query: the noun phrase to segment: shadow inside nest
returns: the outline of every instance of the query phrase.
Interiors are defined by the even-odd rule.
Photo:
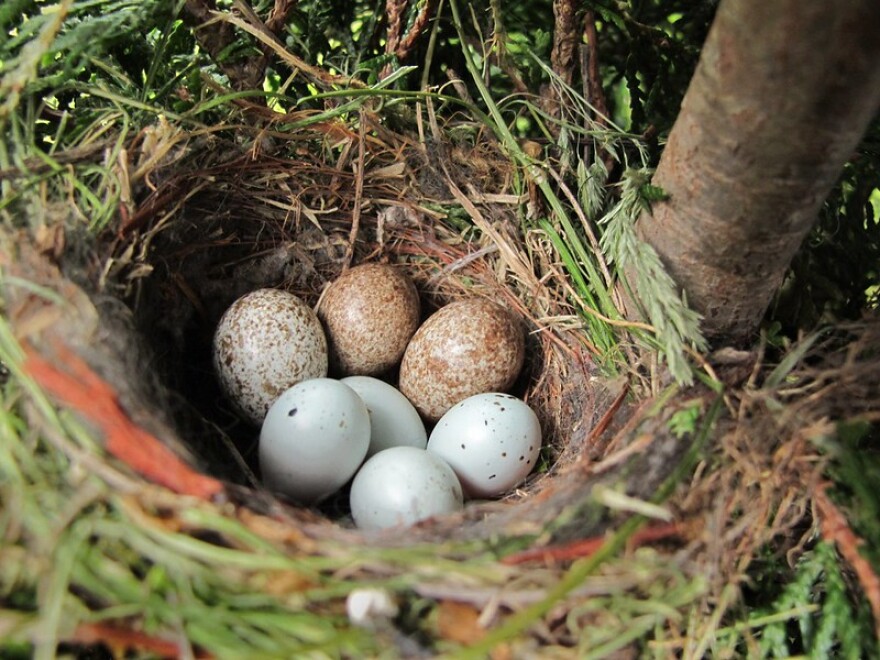
[[[485,234],[464,230],[444,220],[435,208],[410,201],[403,193],[405,186],[384,180],[361,191],[361,207],[355,224],[350,201],[342,203],[354,181],[327,167],[306,172],[298,164],[299,187],[261,167],[215,169],[205,176],[211,185],[190,182],[187,196],[129,236],[113,235],[96,250],[104,252],[103,264],[63,263],[61,277],[40,253],[18,259],[27,277],[58,290],[57,277],[77,283],[94,306],[93,324],[67,317],[50,329],[111,383],[132,419],[182,454],[200,471],[228,483],[227,495],[236,502],[308,527],[315,536],[391,544],[431,541],[524,537],[563,541],[597,534],[609,525],[608,509],[595,503],[590,492],[597,482],[620,486],[631,496],[649,498],[670,472],[689,442],[665,432],[665,415],[656,418],[651,451],[627,453],[626,446],[636,435],[625,427],[631,405],[615,406],[626,398],[619,383],[605,382],[580,338],[582,330],[549,326],[540,318],[566,314],[564,295],[551,281],[540,281],[540,289],[510,275],[512,268]],[[525,399],[539,416],[545,438],[539,467],[518,490],[495,502],[469,502],[463,514],[431,519],[406,530],[360,534],[351,525],[344,492],[309,511],[279,500],[260,487],[256,453],[259,430],[241,421],[224,399],[211,365],[211,339],[222,312],[240,295],[260,287],[281,287],[315,305],[324,287],[348,264],[384,260],[403,265],[420,289],[424,318],[443,304],[469,294],[495,298],[517,313],[528,329],[526,365],[512,393]],[[515,255],[528,254],[524,238],[513,229],[516,207],[483,202],[483,212],[492,218]],[[601,462],[615,432],[627,435],[612,446],[621,456],[606,465]],[[333,189],[332,199],[315,191]]]

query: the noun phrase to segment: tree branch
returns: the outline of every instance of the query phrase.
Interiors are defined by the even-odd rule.
[[[192,28],[196,40],[229,79],[231,88],[238,90],[257,89],[261,87],[265,69],[265,63],[255,58],[246,58],[238,62],[227,61],[222,56],[223,52],[236,41],[234,27],[228,23],[216,21],[212,13],[216,8],[215,0],[185,0],[183,21]]]
[[[799,246],[814,223],[824,201],[880,105],[880,4],[875,0],[847,0],[831,5],[790,0],[722,0],[699,62],[653,181],[670,196],[639,221],[640,235],[653,246],[695,310],[704,316],[703,330],[707,336],[734,343],[750,340]]]

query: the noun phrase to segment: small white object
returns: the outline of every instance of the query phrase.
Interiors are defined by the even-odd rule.
[[[430,436],[427,449],[446,461],[456,473],[466,494],[471,497],[493,497],[504,493],[519,484],[534,468],[541,446],[541,428],[536,415],[526,403],[512,395],[501,393],[485,393],[470,397],[452,407],[439,421]]]
[[[374,377],[362,376],[352,376],[340,380],[357,392],[364,401],[370,414],[371,436],[368,458],[382,450],[397,446],[411,446],[425,449],[427,442],[427,434],[421,418],[415,408],[401,392],[387,383]]]
[[[396,617],[398,613],[398,607],[388,592],[381,589],[357,589],[349,593],[346,602],[346,609],[350,622],[355,626],[367,628],[374,628],[378,622]]]
[[[394,447],[380,452],[365,462],[355,477],[350,490],[350,506],[355,523],[359,528],[370,530],[409,525],[433,516],[460,511],[463,507],[463,497],[460,484],[453,471],[441,458],[422,449],[411,447]]]
[[[234,302],[221,317],[213,339],[213,363],[223,390],[240,414],[254,424],[259,426],[273,401],[288,388],[300,381],[326,376],[328,367],[327,341],[318,317],[308,305],[295,295],[276,289],[259,289],[243,296]]]
[[[337,380],[319,377],[299,383],[284,392],[269,409],[262,426],[259,443],[259,459],[264,483],[270,490],[282,493],[302,503],[318,502],[340,489],[355,473],[365,457],[370,442],[370,423],[369,414],[361,398],[353,389]]]

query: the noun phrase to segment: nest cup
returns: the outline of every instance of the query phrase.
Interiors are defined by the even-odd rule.
[[[229,497],[258,510],[272,511],[318,535],[355,535],[380,542],[491,537],[511,527],[535,533],[585,496],[577,465],[599,457],[602,444],[589,434],[615,397],[601,382],[579,327],[547,320],[572,317],[563,293],[541,269],[553,266],[551,255],[535,258],[538,237],[523,232],[516,216],[517,204],[483,201],[473,205],[479,218],[454,216],[461,208],[450,190],[469,185],[469,197],[479,199],[503,190],[505,164],[499,159],[483,178],[474,175],[474,164],[459,170],[463,183],[433,177],[427,187],[417,152],[403,168],[389,168],[387,152],[372,156],[361,179],[348,167],[331,167],[321,161],[241,154],[217,163],[204,163],[223,151],[214,146],[208,153],[194,153],[153,175],[153,188],[133,214],[92,243],[54,256],[21,245],[18,262],[27,276],[57,289],[74,286],[85,293],[95,310],[85,315],[93,322],[59,320],[51,330],[111,384],[135,422],[156,434],[200,471],[227,482]],[[294,293],[315,307],[325,287],[350,265],[377,261],[396,264],[410,275],[420,292],[423,319],[446,303],[467,296],[485,296],[507,306],[526,328],[526,363],[512,393],[525,399],[538,415],[545,438],[538,469],[519,488],[496,501],[468,503],[465,512],[419,523],[414,529],[365,534],[352,529],[341,496],[309,511],[279,500],[261,488],[257,471],[257,430],[240,420],[224,397],[211,364],[211,340],[221,314],[238,297],[257,288],[274,287]],[[51,343],[31,336],[38,348]]]

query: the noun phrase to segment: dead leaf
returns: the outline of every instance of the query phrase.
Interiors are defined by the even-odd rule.
[[[251,531],[266,540],[275,543],[282,543],[289,547],[294,547],[304,553],[311,553],[317,550],[316,542],[291,525],[273,518],[258,514],[245,508],[241,508],[237,511],[239,520]]]
[[[314,581],[302,573],[292,570],[280,570],[271,572],[263,576],[266,580],[260,586],[265,593],[275,596],[283,596],[295,593],[300,593],[306,590],[317,586]]]
[[[438,604],[437,624],[439,635],[446,639],[463,644],[472,644],[481,640],[487,632],[478,622],[480,611],[468,604],[450,600],[444,600]]]
[[[406,169],[406,163],[402,162],[398,162],[390,165],[370,170],[369,175],[372,178],[399,178],[403,176]]]

